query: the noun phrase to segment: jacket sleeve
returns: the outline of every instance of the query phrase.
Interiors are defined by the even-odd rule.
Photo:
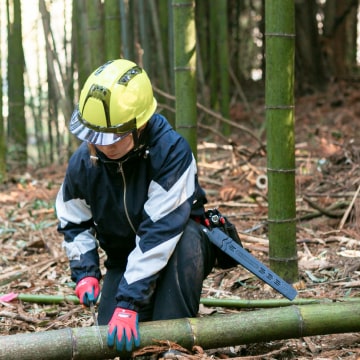
[[[63,247],[65,250],[70,262],[71,273],[71,277],[76,283],[86,276],[92,276],[101,279],[101,274],[99,268],[99,257],[97,249],[98,247],[90,208],[86,202],[76,190],[72,183],[72,178],[68,172],[56,198],[56,211],[59,222],[58,227],[58,231],[64,235]]]
[[[129,256],[126,270],[119,286],[117,296],[118,306],[137,310],[142,305],[149,303],[155,287],[156,281],[160,272],[167,264],[176,246],[182,235],[190,216],[195,191],[196,163],[191,151],[184,139],[180,138],[170,149],[167,145],[150,152],[154,173],[148,189],[148,198],[144,205],[144,211],[143,220],[139,227],[136,237],[136,246]]]

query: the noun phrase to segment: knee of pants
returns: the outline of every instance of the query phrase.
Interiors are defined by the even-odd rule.
[[[186,227],[184,232],[166,266],[161,272],[155,288],[151,306],[151,313],[140,312],[145,318],[148,314],[147,320],[159,320],[189,317],[194,317],[198,311],[202,288],[203,281],[211,270],[214,264],[214,249],[207,237],[196,222],[190,220]]]
[[[179,271],[184,271],[188,267],[190,271],[196,268],[200,273],[203,272],[204,279],[209,274],[213,267],[215,262],[215,253],[214,248],[201,228],[194,220],[190,220],[187,225],[172,257],[175,259],[170,259],[169,265],[171,266],[171,262],[175,263]]]
[[[186,228],[183,235],[167,265],[163,270],[158,281],[155,293],[153,313],[153,320],[170,319],[195,316],[198,310],[200,300],[203,281],[211,270],[214,264],[214,248],[205,235],[197,223],[191,221]]]

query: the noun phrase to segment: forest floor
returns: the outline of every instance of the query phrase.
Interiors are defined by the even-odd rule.
[[[337,300],[360,297],[360,85],[340,83],[331,87],[327,93],[300,97],[296,103],[296,168],[297,222],[296,238],[298,252],[299,280],[295,285],[300,299]],[[56,231],[56,220],[53,207],[55,198],[65,172],[65,166],[52,166],[47,168],[31,169],[25,174],[14,174],[8,182],[0,186],[0,294],[21,294],[74,295],[67,259],[61,247],[62,238]],[[266,159],[263,133],[258,143],[251,132],[258,134],[264,118],[264,102],[259,99],[248,103],[249,108],[239,104],[233,108],[232,119],[250,130],[234,129],[229,143],[209,133],[200,135],[198,158],[200,182],[207,191],[209,201],[207,208],[217,208],[235,224],[245,248],[267,265],[269,252],[266,221],[267,217]],[[187,357],[195,359],[223,359],[228,357],[242,359],[360,359],[360,333],[341,333],[272,341],[260,340],[254,343],[204,351],[197,350]],[[0,301],[0,336],[29,332],[45,331],[69,327],[93,326],[91,312],[67,301],[56,305],[26,302],[16,299],[10,302]],[[281,295],[238,265],[228,270],[214,269],[204,283],[203,298],[235,298],[244,300],[281,299]],[[201,306],[199,316],[247,311],[243,309]]]

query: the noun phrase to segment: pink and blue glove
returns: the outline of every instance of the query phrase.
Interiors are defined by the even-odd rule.
[[[138,347],[140,344],[140,338],[138,324],[138,315],[135,311],[118,307],[117,306],[109,323],[107,339],[107,345],[111,347],[115,346],[117,351],[121,352],[121,351],[125,350],[129,352],[133,350],[134,347]]]
[[[89,307],[91,303],[95,304],[99,296],[100,292],[99,282],[97,278],[93,277],[85,277],[78,282],[75,289],[75,292],[80,301],[80,303],[88,307]]]

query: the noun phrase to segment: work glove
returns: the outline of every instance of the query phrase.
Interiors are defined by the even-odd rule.
[[[91,303],[95,304],[99,296],[100,292],[99,282],[97,278],[93,277],[85,277],[78,282],[75,289],[75,292],[80,301],[80,303],[88,307],[89,307]]]
[[[115,346],[117,351],[121,352],[121,351],[125,350],[129,352],[135,347],[138,347],[140,344],[140,338],[138,326],[138,315],[135,311],[117,307],[114,312],[112,317],[109,323],[107,339],[107,345],[111,347]]]

